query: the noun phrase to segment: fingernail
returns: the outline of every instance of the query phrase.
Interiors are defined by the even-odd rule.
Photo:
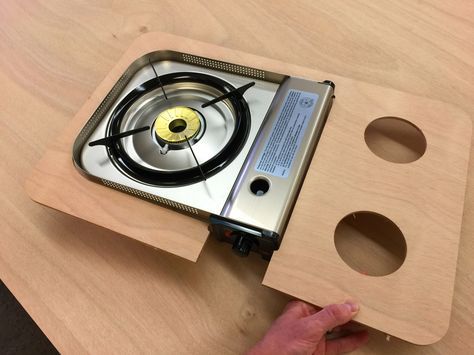
[[[351,312],[354,313],[358,312],[359,310],[359,305],[357,303],[349,302],[344,303],[349,307]]]

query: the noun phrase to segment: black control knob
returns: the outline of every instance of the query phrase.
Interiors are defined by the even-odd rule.
[[[334,90],[335,88],[335,83],[329,80],[325,80],[321,83],[331,86],[333,89]]]
[[[237,235],[233,243],[232,250],[238,255],[243,257],[248,256],[248,255],[251,250],[253,244],[253,240],[251,238],[241,235]]]

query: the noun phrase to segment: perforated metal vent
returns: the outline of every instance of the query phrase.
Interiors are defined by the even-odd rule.
[[[256,69],[238,65],[196,56],[182,53],[183,61],[186,62],[209,68],[216,69],[223,71],[241,75],[263,80],[265,79],[265,75],[264,71]]]
[[[198,215],[199,213],[197,209],[189,206],[178,203],[174,201],[170,200],[135,189],[104,179],[101,179],[102,183],[107,186],[139,197],[164,205],[189,213],[193,214]]]
[[[128,82],[131,76],[131,72],[130,67],[120,78],[111,90],[100,104],[86,124],[80,132],[77,139],[82,145],[89,136],[91,132],[96,126],[100,120],[104,117],[105,113],[109,110],[114,100],[121,92]]]

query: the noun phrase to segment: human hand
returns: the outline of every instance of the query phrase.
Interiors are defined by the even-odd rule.
[[[357,332],[337,339],[327,340],[326,333],[337,327],[342,326],[351,320],[359,310],[359,306],[355,303],[333,304],[325,307],[319,311],[313,306],[301,301],[292,301],[288,303],[283,312],[274,322],[269,329],[262,340],[257,343],[253,348],[249,350],[248,355],[283,354],[294,354],[333,355],[349,352],[354,350],[366,343],[368,340],[368,335],[366,331]]]

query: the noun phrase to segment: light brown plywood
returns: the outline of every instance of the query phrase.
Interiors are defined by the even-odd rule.
[[[205,225],[193,219],[87,181],[75,171],[71,164],[68,150],[79,128],[87,121],[93,109],[130,63],[144,54],[157,50],[176,50],[262,69],[319,80],[329,78],[336,82],[336,100],[299,197],[281,248],[274,256],[265,277],[264,284],[320,306],[350,297],[358,299],[365,309],[357,316],[357,321],[417,344],[433,343],[443,336],[448,328],[463,206],[472,125],[464,112],[453,106],[330,74],[324,74],[272,60],[161,33],[149,33],[136,40],[39,165],[28,182],[29,193],[40,202],[189,259],[196,258],[205,240]],[[353,270],[340,259],[334,244],[334,231],[341,218],[358,211],[371,211],[386,216],[400,228],[406,241],[407,251],[403,264],[396,272],[384,277],[369,276]],[[422,132],[422,157],[411,163],[401,164],[381,159],[370,150],[363,138],[381,140],[386,132],[375,129],[376,133],[366,129],[373,120],[391,115],[408,120]],[[402,127],[398,137],[388,137],[388,144],[374,143],[382,149],[393,149],[386,152],[389,160],[407,150],[411,161],[410,148],[421,150],[415,134],[411,143],[405,140],[412,136]],[[376,250],[363,250],[354,258],[370,258]],[[142,228],[152,232],[151,236],[141,234]],[[388,130],[396,132],[396,125]],[[131,219],[130,210],[135,212]],[[196,225],[200,228],[195,234]]]
[[[144,31],[163,31],[318,70],[312,71],[317,79],[330,72],[457,105],[474,117],[474,43],[473,2],[364,0],[352,2],[342,0],[290,3],[281,0],[261,1],[189,0],[184,7],[180,2],[154,1],[86,1],[76,2],[3,0],[0,5],[0,153],[0,176],[2,195],[0,202],[0,277],[47,336],[61,353],[152,353],[241,354],[259,339],[282,309],[288,298],[268,287],[261,287],[261,280],[268,264],[254,255],[245,260],[233,256],[227,245],[208,240],[197,264],[153,249],[110,231],[39,205],[30,200],[24,190],[24,181],[52,141],[63,129],[134,40]],[[463,221],[450,327],[446,336],[436,344],[420,347],[395,338],[386,341],[385,333],[370,329],[370,342],[354,354],[432,355],[465,354],[474,348],[472,333],[474,326],[474,178],[474,160],[472,154]],[[294,73],[298,67],[287,65]]]
[[[321,306],[351,298],[361,303],[361,311],[357,316],[357,321],[417,344],[429,344],[438,341],[448,331],[459,242],[471,138],[471,123],[465,113],[451,106],[398,92],[362,84],[350,85],[342,80],[336,88],[337,99],[305,180],[279,251],[275,252],[264,279],[264,284]],[[364,137],[370,139],[374,133],[366,129],[372,121],[385,116],[394,116],[408,120],[419,128],[424,135],[409,136],[403,121],[392,119],[396,126],[374,138],[376,147],[390,149],[383,154],[388,160],[382,159],[370,150]],[[386,217],[399,228],[394,230],[356,213],[360,211],[369,211]],[[408,163],[395,163],[393,158],[408,153]],[[337,224],[347,215],[349,221],[336,233]],[[398,247],[397,235],[401,232],[400,243]],[[398,133],[396,124],[397,120],[401,125]]]

